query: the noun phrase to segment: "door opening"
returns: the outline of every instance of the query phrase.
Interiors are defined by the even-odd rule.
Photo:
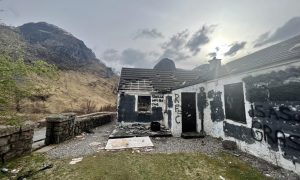
[[[196,132],[196,104],[195,93],[183,93],[181,94],[182,108],[182,132]]]

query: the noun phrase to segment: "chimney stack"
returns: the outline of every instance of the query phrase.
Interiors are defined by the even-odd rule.
[[[221,66],[221,59],[217,59],[215,56],[213,59],[209,61],[209,70],[211,74],[212,74],[214,78],[218,76]]]

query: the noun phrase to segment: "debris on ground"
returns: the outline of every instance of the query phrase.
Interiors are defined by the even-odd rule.
[[[119,127],[118,125],[114,131],[113,129],[113,131],[109,137],[110,138],[117,138],[136,137],[143,137],[147,136],[154,137],[168,137],[172,136],[171,131],[163,126],[164,125],[160,125],[160,128],[155,128],[155,131],[152,131],[150,125],[148,124],[136,123],[132,123],[134,124],[130,124],[124,125],[126,124],[121,124]]]
[[[99,142],[93,142],[88,145],[90,146],[98,146],[102,144]]]
[[[11,170],[11,173],[14,174],[18,174],[22,168],[19,168]]]
[[[31,170],[18,177],[17,180],[25,180],[30,177],[42,171],[49,169],[53,167],[53,165],[51,164],[48,165],[44,164],[42,168],[35,171],[33,170]]]
[[[225,178],[221,176],[218,177],[222,180],[225,180]]]
[[[73,165],[77,163],[82,161],[83,159],[83,157],[78,157],[80,158],[76,158],[72,159],[70,163],[68,164]]]
[[[8,173],[9,169],[5,168],[2,168],[1,171],[3,173]]]
[[[107,150],[113,150],[124,149],[141,148],[148,147],[152,147],[154,146],[152,142],[148,136],[146,137],[139,137],[125,138],[113,139],[109,139],[105,148]]]

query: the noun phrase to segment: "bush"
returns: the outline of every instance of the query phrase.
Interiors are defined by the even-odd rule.
[[[114,106],[110,105],[104,105],[106,106],[102,106],[99,110],[99,112],[115,112],[117,108],[116,108],[115,104]]]
[[[82,104],[81,104],[80,108],[82,113],[87,114],[91,113],[96,112],[96,104],[91,100],[87,100]]]

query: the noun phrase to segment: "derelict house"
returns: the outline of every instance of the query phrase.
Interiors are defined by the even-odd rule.
[[[197,79],[197,72],[177,69],[173,61],[168,59],[163,59],[152,69],[126,68],[122,68],[118,92],[118,122],[145,122],[160,121],[164,123],[167,127],[171,127],[171,110],[169,110],[173,105],[171,94],[171,91],[174,87],[183,85]],[[165,118],[166,122],[163,122]]]
[[[172,64],[169,60],[160,62],[152,69],[131,69],[123,68],[119,87],[118,120],[126,122],[143,122],[160,121],[171,130],[173,136],[179,137],[188,132],[197,132],[203,135],[208,135],[236,142],[239,149],[277,165],[300,174],[300,35],[261,50],[221,66],[221,60],[215,59],[190,71],[178,70],[173,66],[159,66],[163,64]]]

